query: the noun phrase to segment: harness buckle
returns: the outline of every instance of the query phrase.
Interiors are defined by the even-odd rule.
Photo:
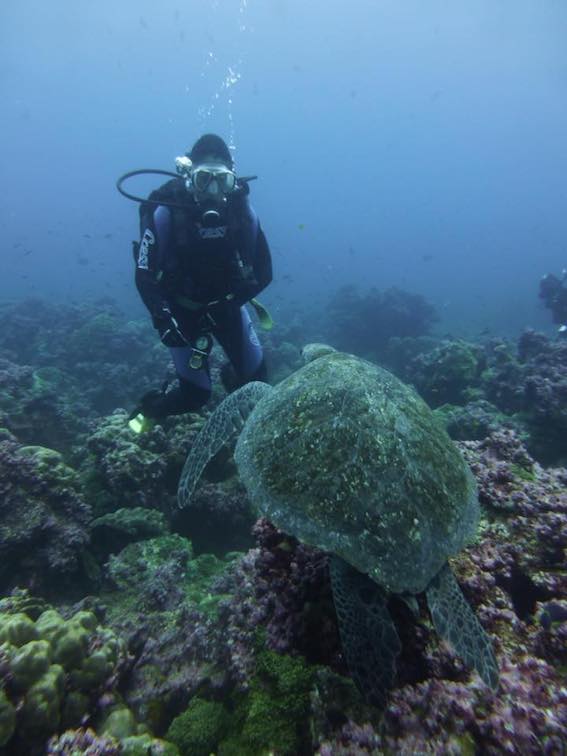
[[[208,356],[211,346],[211,341],[209,336],[201,336],[196,339],[195,345],[193,348],[191,356],[188,363],[190,368],[197,370],[202,369],[204,363]]]

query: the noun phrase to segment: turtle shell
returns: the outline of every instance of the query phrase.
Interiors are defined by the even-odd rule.
[[[280,383],[259,402],[249,417],[238,440],[235,456],[241,477],[258,512],[287,533],[306,543],[336,554],[390,592],[422,592],[450,555],[456,554],[475,533],[479,512],[475,481],[462,456],[426,403],[411,389],[386,370],[354,356],[336,352],[315,359]]]

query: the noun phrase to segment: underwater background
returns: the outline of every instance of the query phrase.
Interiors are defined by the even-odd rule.
[[[567,187],[567,6],[558,0],[478,2],[239,0],[86,2],[6,0],[0,9],[1,179],[0,332],[0,754],[396,754],[567,753],[567,343],[538,293],[541,277],[567,267],[566,217]],[[116,179],[140,167],[174,170],[174,161],[204,132],[217,132],[231,145],[238,175],[257,175],[250,193],[272,251],[275,280],[259,297],[275,319],[273,331],[259,332],[274,385],[302,366],[301,347],[321,341],[387,368],[421,395],[457,444],[476,478],[482,512],[478,538],[450,562],[463,592],[492,640],[500,668],[500,689],[491,692],[435,634],[423,601],[416,616],[400,605],[392,610],[404,645],[396,685],[383,712],[366,704],[350,678],[341,649],[325,555],[256,518],[227,448],[210,464],[190,509],[179,511],[175,493],[185,459],[209,413],[225,396],[219,377],[223,356],[215,349],[210,359],[215,393],[205,411],[167,419],[147,433],[135,437],[126,422],[141,395],[168,377],[169,355],[157,337],[135,288],[131,243],[139,237],[138,206],[116,192]],[[145,197],[161,180],[136,177],[126,188]]]

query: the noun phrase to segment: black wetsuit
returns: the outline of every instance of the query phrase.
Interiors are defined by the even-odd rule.
[[[179,381],[178,387],[168,391],[153,405],[150,415],[157,417],[194,410],[206,403],[211,393],[211,383],[207,359],[203,359],[204,338],[208,343],[204,351],[209,352],[213,335],[225,351],[236,374],[236,380],[241,384],[264,377],[264,364],[262,348],[244,304],[254,297],[268,285],[272,278],[271,257],[267,241],[248,198],[246,187],[230,196],[220,225],[209,228],[202,225],[202,210],[180,182],[173,180],[149,197],[184,205],[183,209],[164,206],[146,205],[141,207],[141,241],[136,247],[136,285],[157,329],[165,313],[171,313],[188,342],[187,346],[169,347]]]
[[[548,274],[541,279],[539,296],[544,302],[546,307],[550,309],[552,314],[553,322],[560,325],[567,324],[567,297],[566,276],[565,271],[561,279],[553,274]]]

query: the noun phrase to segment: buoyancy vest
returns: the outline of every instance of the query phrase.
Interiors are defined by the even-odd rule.
[[[184,206],[167,208],[168,239],[166,244],[158,248],[158,262],[160,286],[168,298],[179,302],[206,303],[230,294],[253,265],[258,231],[258,220],[248,201],[248,188],[246,184],[238,191],[229,196],[224,215],[224,225],[212,228],[204,228],[201,222],[201,210],[181,181],[174,179],[151,193],[148,200],[169,202]],[[150,225],[154,224],[159,206],[143,203],[140,208],[142,232]]]

